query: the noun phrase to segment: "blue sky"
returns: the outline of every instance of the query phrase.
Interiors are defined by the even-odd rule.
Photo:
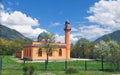
[[[115,8],[119,7],[117,5],[117,4],[120,5],[120,0],[98,0],[3,0],[2,2],[3,10],[2,10],[5,16],[7,17],[6,20],[11,20],[3,23],[4,25],[10,23],[8,24],[10,25],[5,25],[16,30],[22,33],[26,36],[31,38],[35,38],[37,35],[43,31],[46,31],[54,33],[59,37],[62,37],[58,39],[60,39],[63,40],[64,36],[64,30],[63,32],[64,27],[64,23],[66,20],[70,22],[72,30],[71,33],[71,40],[74,41],[78,40],[80,38],[86,38],[90,40],[94,40],[99,37],[105,34],[110,33],[116,30],[120,30],[119,29],[115,29],[118,28],[119,27],[114,28],[109,26],[113,26],[117,23],[113,24],[112,20],[114,20],[115,19],[111,17],[113,16],[114,17],[115,15],[115,18],[118,14],[113,14],[110,10],[114,11],[113,10],[113,9],[109,7],[112,5],[116,6]],[[9,22],[14,20],[12,18],[8,18],[8,15],[12,16],[14,18],[15,23],[13,23]],[[15,24],[24,24],[22,25],[14,26],[9,24]],[[26,25],[26,23],[20,23],[24,21],[27,22],[29,22],[30,23]],[[22,30],[24,27],[25,29],[26,30]],[[28,35],[30,34],[30,31],[32,35]],[[110,19],[107,18],[109,18],[110,16]],[[119,11],[117,12],[119,13]],[[16,14],[16,18],[15,16]],[[21,14],[21,18],[20,16]],[[4,19],[3,21],[5,21]],[[23,28],[21,27],[23,26]],[[106,20],[103,20],[104,19]],[[35,33],[32,33],[33,32]]]
[[[71,26],[73,26],[77,25],[76,22],[81,22],[82,24],[85,20],[86,23],[86,19],[84,17],[88,16],[88,13],[87,12],[90,6],[91,6],[97,1],[99,0],[74,0],[76,1],[70,0],[34,0],[36,1],[32,0],[31,1],[25,0],[3,0],[3,3],[5,8],[9,8],[13,11],[21,11],[23,13],[27,14],[27,15],[37,19],[39,20],[40,26],[42,28],[44,28],[51,32],[55,32],[59,33],[56,29],[57,27],[57,29],[61,28],[61,31],[63,31],[62,29],[64,26],[64,22],[67,20],[69,20],[71,24]],[[54,22],[58,22],[62,24],[56,27],[57,26],[51,26],[52,22],[53,24]],[[18,6],[17,4],[18,2]],[[60,34],[62,34],[61,32]]]

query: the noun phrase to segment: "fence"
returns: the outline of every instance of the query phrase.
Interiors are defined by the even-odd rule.
[[[69,61],[65,62],[67,61],[59,62],[49,62],[47,68],[48,71],[61,71],[62,70],[63,71],[67,69],[68,68],[74,68],[78,70],[82,70],[80,71],[84,70],[88,70],[99,71],[110,71],[114,70],[114,67],[105,62],[102,63],[99,59],[99,61],[94,60],[90,60],[88,61],[85,60],[81,61]],[[45,63],[39,63],[40,64],[38,65],[37,65],[38,63],[35,63],[34,62],[34,67],[36,65],[37,67],[35,68],[38,70],[44,70],[45,68]]]
[[[0,75],[2,75],[2,58],[0,56]]]
[[[101,60],[96,60],[98,61],[94,60],[87,60],[89,61],[85,60],[77,60],[75,61],[66,61],[68,62],[64,61],[58,62],[57,61],[49,62],[47,66],[47,71],[64,71],[69,68],[74,68],[80,71],[86,71],[84,70],[92,71],[90,70],[94,71],[98,71],[102,70],[102,66],[103,64],[103,71],[110,71],[114,69],[113,66],[112,66],[105,62],[102,64],[102,63]],[[31,62],[31,64],[29,60],[29,62],[27,61],[26,60],[25,65],[24,62],[20,63],[15,62],[15,60],[12,60],[13,58],[9,56],[6,56],[2,59],[0,59],[1,63],[0,61],[0,67],[2,71],[3,75],[4,75],[4,73],[8,72],[12,73],[13,72],[17,73],[15,72],[19,73],[17,74],[21,73],[23,66],[26,65],[30,65],[34,66],[36,71],[44,71],[45,69],[45,62]],[[16,59],[15,57],[14,59]]]

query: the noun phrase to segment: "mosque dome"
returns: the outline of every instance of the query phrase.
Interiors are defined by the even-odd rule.
[[[43,32],[39,34],[38,37],[38,41],[40,42],[41,41],[45,41],[45,40],[47,37],[47,33],[45,32]]]

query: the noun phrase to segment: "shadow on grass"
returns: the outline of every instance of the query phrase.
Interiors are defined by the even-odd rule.
[[[65,71],[65,69],[46,69],[48,70],[42,69],[35,69],[38,71]]]
[[[102,69],[104,70],[100,69],[99,70],[99,71],[110,72],[119,72],[120,70],[110,69]]]

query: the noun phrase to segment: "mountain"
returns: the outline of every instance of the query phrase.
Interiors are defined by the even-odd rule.
[[[20,33],[17,31],[13,29],[11,29],[2,25],[0,25],[0,38],[3,38],[9,40],[15,40],[19,39],[21,40],[32,41],[30,39],[24,36]]]
[[[95,42],[100,42],[100,40],[105,40],[109,39],[116,40],[114,41],[120,42],[120,30],[118,30],[116,31],[111,33],[103,36],[95,40]]]

